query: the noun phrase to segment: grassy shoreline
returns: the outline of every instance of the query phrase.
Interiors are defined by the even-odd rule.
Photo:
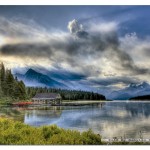
[[[0,117],[0,145],[149,145],[150,143],[148,142],[134,141],[136,142],[118,141],[108,141],[110,142],[103,141],[102,137],[98,134],[96,134],[91,130],[80,132],[76,130],[64,129],[59,127],[55,125],[36,127],[30,126],[25,124],[18,121],[15,121],[11,119],[3,118]]]
[[[34,127],[27,125],[18,121],[16,121],[9,119],[9,120],[5,118],[0,118],[0,145],[101,145],[101,138],[99,135],[95,134],[90,130],[80,133],[79,131],[60,128],[55,125],[48,126]]]

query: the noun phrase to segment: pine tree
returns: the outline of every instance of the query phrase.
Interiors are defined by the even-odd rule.
[[[3,90],[5,85],[5,68],[3,63],[1,63],[0,66],[0,90],[3,94]]]
[[[14,92],[14,85],[15,85],[14,81],[15,81],[13,76],[11,72],[11,70],[6,70],[6,74],[5,81],[4,91],[6,95],[11,97],[12,98],[13,98]]]
[[[11,101],[24,100],[27,98],[26,92],[26,88],[23,82],[22,81],[18,81],[17,77],[15,77],[15,80],[11,72],[12,71],[7,69],[5,72],[5,68],[3,63],[1,63],[0,66],[0,97],[6,98],[6,97],[10,99]]]
[[[3,93],[1,83],[1,79],[0,81],[0,99],[3,95]]]

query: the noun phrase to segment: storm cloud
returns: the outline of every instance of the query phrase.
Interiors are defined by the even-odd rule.
[[[35,23],[29,25],[22,22],[14,21],[3,18],[4,19],[0,18],[0,35],[7,39],[0,47],[1,58],[9,56],[14,57],[24,57],[29,58],[33,60],[40,58],[48,60],[53,64],[58,64],[66,69],[75,71],[90,77],[98,77],[98,78],[106,73],[109,74],[112,69],[112,74],[123,76],[127,75],[132,76],[134,75],[149,74],[149,69],[138,66],[130,55],[126,51],[121,48],[121,42],[117,30],[119,25],[114,22],[92,23],[87,25],[86,28],[75,19],[69,22],[68,25],[69,32],[59,31],[61,30],[47,31],[40,26],[36,27]],[[112,80],[97,82],[102,85],[106,83],[110,84],[114,84],[118,82],[127,83],[132,81],[125,78],[113,79]],[[21,60],[28,64],[27,59]],[[39,64],[41,63],[39,60]]]
[[[42,57],[47,57],[47,55],[51,56],[52,54],[52,50],[51,50],[49,45],[48,44],[38,43],[20,43],[18,44],[8,44],[1,47],[1,54],[6,55],[10,55],[25,57],[27,56],[30,57],[28,56],[33,57],[39,57],[44,56]]]
[[[90,79],[89,81],[95,85],[95,84],[98,85],[105,86],[109,86],[114,85],[119,83],[124,84],[127,86],[128,85],[131,83],[138,83],[142,82],[138,80],[140,79],[135,78],[125,77],[108,77],[108,78],[94,79]]]

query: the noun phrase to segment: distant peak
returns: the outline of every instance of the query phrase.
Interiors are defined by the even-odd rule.
[[[30,68],[29,70],[28,68],[28,72],[27,70],[26,74],[33,73],[38,73],[36,71]]]
[[[28,71],[36,71],[31,68],[29,68]]]
[[[135,87],[139,84],[134,83],[130,83],[129,86],[130,87]]]
[[[149,84],[148,83],[144,81],[144,82],[141,83],[142,86],[149,86]]]
[[[139,83],[132,83],[128,86],[131,87],[142,87],[140,86],[145,87],[149,86],[149,84],[148,83],[144,81],[145,82]]]

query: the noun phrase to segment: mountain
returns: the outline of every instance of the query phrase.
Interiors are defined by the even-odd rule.
[[[90,86],[90,83],[86,80],[86,76],[82,74],[69,71],[65,70],[58,69],[54,69],[48,70],[44,68],[35,67],[31,69],[29,69],[25,68],[28,70],[27,73],[25,74],[21,74],[17,73],[13,76],[17,76],[19,80],[23,80],[27,86],[39,86],[43,87],[46,86],[45,83],[37,82],[37,80],[33,80],[33,79],[37,77],[33,76],[34,75],[38,73],[42,74],[48,77],[53,80],[58,82],[61,83],[61,87],[60,86],[58,87],[63,88],[73,90],[79,90],[90,91],[97,92],[97,89],[94,87]],[[30,75],[28,77],[28,72],[29,70]],[[32,79],[30,80],[29,80],[30,78]],[[16,70],[15,72],[17,72]],[[32,76],[32,78],[30,77]],[[51,85],[50,87],[52,87]],[[31,81],[32,80],[32,83]]]
[[[48,76],[38,72],[30,68],[24,75],[22,74],[15,74],[19,80],[23,80],[27,86],[40,86],[44,87],[47,86],[45,87],[60,88],[67,88],[67,86],[62,83],[57,81],[53,79]]]
[[[127,87],[123,89],[116,91],[114,91],[107,96],[107,98],[117,100],[126,100],[131,98],[134,97],[145,95],[149,95],[150,93],[150,85],[148,83],[144,82],[143,82],[139,84],[132,83]]]
[[[18,73],[13,76],[17,76],[19,80],[23,80],[26,85],[27,86],[42,87],[46,87],[57,88],[66,89],[79,90],[79,89],[87,91],[96,91],[97,89],[89,85],[88,82],[85,82],[86,76],[78,74],[72,72],[62,71],[61,70],[57,71],[50,71],[37,69],[33,69],[29,68],[25,74],[20,74]],[[107,93],[101,89],[100,88],[99,92],[105,95],[107,99],[118,100],[126,100],[131,98],[134,97],[146,95],[150,95],[150,86],[148,83],[144,82],[143,82],[139,84],[131,83],[130,85],[123,89],[117,91],[108,91]]]

